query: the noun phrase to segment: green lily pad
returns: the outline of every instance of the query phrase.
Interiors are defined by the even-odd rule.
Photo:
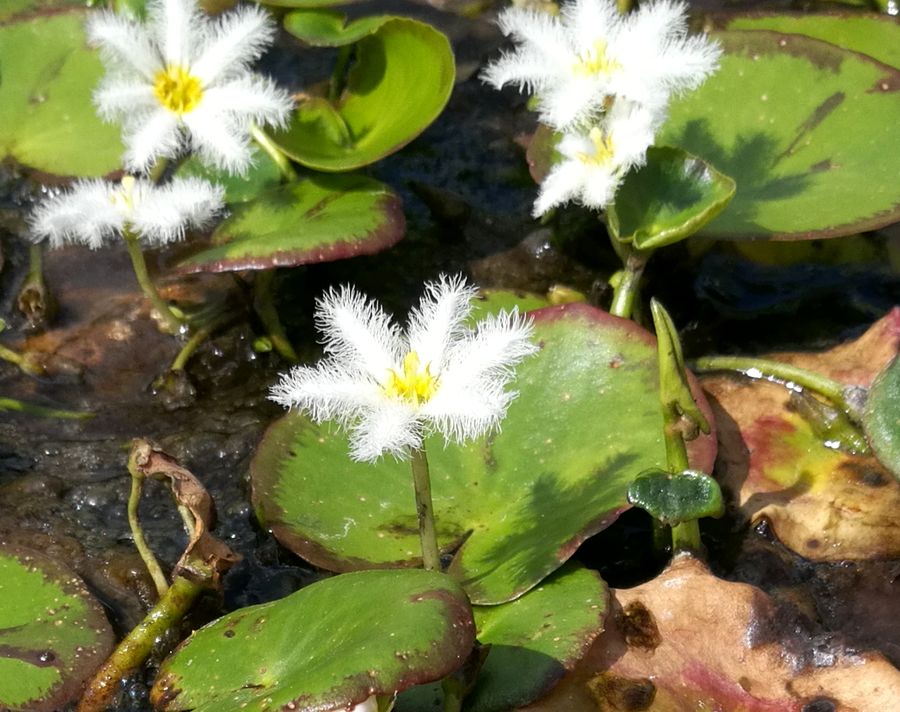
[[[580,303],[534,311],[536,341],[543,348],[519,367],[514,385],[520,395],[511,405],[501,431],[463,447],[446,446],[439,436],[427,440],[439,543],[443,551],[456,551],[447,572],[461,582],[474,604],[497,604],[521,596],[567,560],[583,540],[609,525],[627,506],[627,487],[640,472],[665,463],[654,337],[637,325]],[[388,459],[372,464],[350,461],[346,436],[332,423],[317,425],[296,412],[272,424],[251,465],[253,500],[259,518],[284,545],[319,566],[335,571],[416,564],[420,550],[409,464]],[[695,467],[705,469],[713,465],[715,438],[702,437],[692,442]],[[698,390],[694,391],[708,416],[709,411]]]
[[[330,7],[354,4],[363,0],[259,0],[261,4],[271,7],[300,9]]]
[[[466,595],[452,579],[440,573],[419,570],[358,572],[319,581],[281,600],[240,609],[196,631],[163,663],[150,697],[157,709],[202,712],[236,712],[251,708],[262,712],[293,709],[316,710],[350,709],[374,694],[391,694],[410,686],[439,679],[459,668],[474,644],[474,625]]]
[[[633,482],[629,488],[628,497],[630,503],[647,511],[656,519],[664,524],[671,526],[705,517],[720,517],[724,512],[724,505],[720,487],[714,479],[700,472],[690,471],[679,473],[672,473],[660,470],[655,470],[644,473]]]
[[[235,207],[233,215],[220,224],[212,234],[213,246],[182,261],[177,268],[180,273],[218,272],[279,267],[329,261],[378,252],[396,243],[404,234],[405,222],[400,199],[383,184],[367,177],[356,175],[316,175],[304,180],[267,190],[251,201]]]
[[[863,421],[867,437],[880,462],[900,480],[900,358],[895,358],[881,373],[874,382],[870,390]]]
[[[83,11],[35,16],[23,16],[21,21],[0,25],[0,157],[10,156],[24,165],[52,174],[88,176],[104,175],[118,168],[123,150],[117,127],[102,123],[96,115],[90,97],[103,72],[98,56],[85,45]]]
[[[274,134],[272,138],[282,151],[299,163],[322,171],[345,171],[370,164],[402,148],[428,127],[440,114],[449,98],[455,77],[454,58],[448,39],[430,25],[406,18],[380,17],[356,21],[349,26],[349,41],[356,41],[356,60],[348,75],[346,89],[334,106],[322,98],[305,101],[297,107],[290,127],[284,132]],[[326,21],[320,24],[321,40],[330,35]],[[340,44],[344,43],[338,30],[334,39]],[[321,19],[328,16],[318,12],[315,16]]]
[[[509,311],[516,307],[520,313],[545,307],[550,305],[548,299],[542,295],[526,292],[496,289],[481,289],[474,302],[471,317],[473,324],[488,315],[497,314],[502,311]]]
[[[528,704],[545,694],[582,659],[596,637],[601,633],[608,608],[608,589],[597,573],[570,562],[516,601],[496,606],[475,606],[473,610],[479,643],[491,646],[472,691],[464,698],[466,712],[505,712]],[[440,684],[411,688],[397,699],[396,712],[420,712],[443,709],[443,695]]]
[[[99,602],[94,599],[80,579],[62,564],[39,553],[0,543],[0,709],[39,712],[58,710],[78,696],[85,681],[105,659],[112,649],[113,635]]]
[[[226,171],[205,166],[196,156],[191,156],[180,164],[175,174],[181,177],[197,177],[225,187],[225,200],[227,204],[243,203],[254,199],[268,189],[277,187],[281,182],[281,173],[273,161],[256,149],[253,164],[245,176],[233,175]]]
[[[340,11],[324,9],[312,9],[288,13],[284,19],[284,26],[287,31],[307,44],[318,47],[336,47],[352,44],[375,32],[385,24],[397,18],[387,15],[364,17],[347,23],[346,15]]]
[[[657,138],[657,143],[678,146],[708,162],[734,179],[738,190],[728,207],[702,230],[703,234],[725,239],[806,239],[847,235],[889,224],[900,218],[900,134],[895,127],[900,124],[900,71],[870,58],[805,36],[756,31],[716,33],[726,52],[716,73],[695,91],[672,104],[668,121]]]
[[[839,13],[770,13],[760,12],[725,16],[717,23],[722,29],[737,30],[768,30],[785,33],[806,35],[851,50],[865,54],[884,63],[900,69],[900,26],[896,18],[885,14]]]
[[[735,194],[735,182],[704,161],[677,148],[663,147],[651,147],[647,153],[647,163],[639,169],[628,173],[616,194],[614,202],[607,208],[607,224],[613,236],[621,242],[629,242],[639,249],[653,249],[680,241],[699,231],[726,207]]]

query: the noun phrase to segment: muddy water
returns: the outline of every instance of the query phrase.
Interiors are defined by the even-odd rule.
[[[286,595],[319,576],[259,528],[248,503],[248,463],[265,426],[280,414],[264,395],[286,365],[273,353],[258,354],[253,347],[257,325],[246,315],[244,291],[227,275],[164,281],[173,296],[196,300],[229,298],[239,319],[203,346],[187,368],[189,381],[176,395],[155,393],[151,385],[178,351],[177,340],[159,333],[137,291],[124,249],[64,249],[46,255],[46,276],[61,308],[46,331],[31,331],[13,305],[25,272],[28,253],[19,237],[29,202],[39,191],[35,181],[7,166],[0,172],[0,237],[4,262],[0,278],[0,314],[11,324],[1,341],[52,355],[57,374],[34,380],[0,361],[0,395],[96,414],[89,421],[65,421],[0,413],[0,536],[21,539],[70,561],[103,601],[120,633],[137,623],[154,596],[133,548],[125,514],[129,482],[124,463],[131,438],[148,437],[192,470],[211,491],[219,510],[217,534],[245,558],[226,578],[223,595],[201,604],[189,624],[196,625],[220,612]],[[586,215],[565,215],[555,228],[541,227],[528,218],[534,191],[517,141],[534,127],[516,92],[497,93],[482,86],[475,76],[484,59],[493,55],[501,40],[491,24],[424,7],[395,4],[388,8],[427,19],[451,35],[457,55],[460,79],[447,111],[420,139],[370,172],[403,193],[410,230],[402,244],[382,255],[280,272],[277,282],[278,305],[291,337],[306,359],[317,354],[310,316],[314,297],[330,284],[350,282],[383,299],[388,308],[401,314],[418,295],[421,281],[444,271],[464,270],[482,285],[542,291],[559,282],[579,290],[601,305],[609,296],[606,279],[617,267],[601,225]],[[747,261],[728,246],[707,246],[706,251],[677,246],[656,257],[648,273],[648,288],[665,302],[684,331],[689,354],[822,346],[858,331],[900,300],[900,281],[877,262],[852,268],[815,266],[764,267]],[[712,564],[720,574],[800,597],[823,632],[839,632],[861,647],[877,647],[900,663],[900,630],[887,615],[900,573],[897,562],[816,566],[787,552],[763,529],[728,520],[710,525]],[[581,560],[600,569],[614,585],[632,585],[652,576],[662,563],[650,552],[647,518],[633,514],[583,548]],[[149,542],[167,566],[177,560],[185,540],[178,516],[163,488],[150,485],[140,512]],[[152,667],[124,685],[118,710],[144,710]],[[153,255],[152,262],[163,276],[173,255]],[[871,238],[877,250],[884,250],[884,235]]]

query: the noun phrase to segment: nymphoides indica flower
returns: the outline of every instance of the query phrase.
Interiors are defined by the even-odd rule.
[[[177,178],[162,186],[128,175],[117,184],[97,179],[77,181],[69,190],[47,199],[35,210],[30,219],[30,235],[35,240],[48,239],[52,247],[58,247],[68,242],[82,243],[92,248],[98,248],[127,231],[146,245],[159,245],[182,239],[187,228],[203,228],[223,207],[225,191],[222,187],[197,178]]]
[[[556,148],[560,156],[542,182],[534,208],[534,215],[539,216],[555,206],[572,201],[587,207],[599,210],[605,208],[613,199],[624,176],[630,169],[644,164],[647,150],[652,144],[660,115],[641,106],[620,99],[615,102],[610,110],[597,123],[564,131]]]
[[[250,71],[248,66],[260,56],[274,38],[275,25],[264,10],[245,5],[213,21],[200,11],[195,0],[150,0],[144,24],[108,11],[93,14],[87,25],[89,40],[98,47],[109,72],[93,96],[103,119],[121,121],[124,127],[125,167],[132,172],[146,172],[160,157],[173,158],[189,150],[196,151],[205,163],[235,173],[243,173],[251,162],[250,133],[253,123],[283,127],[293,106],[290,96],[267,78]]]
[[[539,11],[514,8],[504,11],[499,18],[500,29],[519,43],[519,47],[488,66],[482,75],[484,80],[498,88],[508,84],[517,85],[537,96],[541,120],[557,130],[562,130],[597,119],[611,99],[622,98],[651,110],[664,111],[672,95],[698,86],[715,70],[721,50],[716,43],[701,35],[688,36],[685,4],[668,0],[642,3],[638,10],[625,16],[619,13],[614,0],[576,0],[562,5],[560,18]]]
[[[283,406],[306,411],[316,421],[334,420],[350,430],[351,457],[361,461],[373,461],[388,452],[401,460],[420,447],[425,436],[438,431],[449,441],[462,442],[498,427],[516,393],[507,389],[517,363],[538,349],[531,341],[532,322],[513,311],[487,317],[471,329],[466,323],[476,291],[461,278],[443,278],[427,285],[424,297],[411,314],[404,334],[377,304],[347,286],[327,294],[317,302],[316,322],[324,337],[325,356],[315,367],[297,366],[272,388],[271,398]]]

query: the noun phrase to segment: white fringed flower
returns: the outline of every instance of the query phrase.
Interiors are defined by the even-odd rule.
[[[576,0],[562,6],[561,19],[537,11],[512,8],[500,13],[499,22],[502,31],[521,44],[516,51],[506,54],[486,68],[482,78],[497,88],[513,83],[537,96],[541,120],[557,130],[569,129],[578,124],[597,120],[612,99],[621,98],[642,105],[651,110],[664,112],[671,95],[699,86],[716,67],[721,50],[717,44],[703,36],[687,36],[685,4],[668,0],[659,0],[640,6],[636,12],[621,16],[613,0]]]
[[[602,209],[612,201],[624,175],[632,168],[644,164],[647,150],[653,142],[659,116],[640,106],[617,100],[607,115],[597,124],[585,131],[577,129],[564,133],[556,149],[563,156],[552,168],[541,184],[539,194],[534,207],[534,216],[540,216],[552,207],[572,201],[590,208]]]
[[[292,107],[292,99],[269,79],[249,71],[248,66],[261,55],[276,33],[269,15],[257,7],[241,7],[214,21],[201,14],[195,0],[151,0],[147,8],[147,23],[139,23],[108,11],[95,14],[87,24],[89,40],[99,47],[109,72],[93,96],[103,119],[123,121],[126,167],[133,172],[147,172],[159,157],[173,158],[187,150],[195,150],[206,164],[242,174],[251,163],[250,132],[253,123],[284,127]]]
[[[36,240],[48,238],[52,247],[58,247],[68,242],[81,243],[95,249],[128,230],[148,245],[159,245],[182,239],[187,227],[202,228],[222,209],[224,202],[224,188],[197,178],[175,179],[159,188],[149,181],[127,176],[118,184],[97,179],[77,181],[70,190],[45,200],[33,213],[30,220],[31,235]]]
[[[411,313],[405,336],[377,304],[347,286],[327,294],[317,304],[316,322],[324,337],[325,358],[314,367],[296,367],[271,389],[271,399],[284,406],[307,411],[316,422],[333,419],[350,430],[351,456],[358,461],[374,461],[387,452],[402,460],[432,432],[439,432],[449,441],[461,442],[481,435],[498,426],[516,393],[504,389],[514,374],[513,367],[538,349],[531,343],[532,323],[515,311],[485,318],[473,330],[465,325],[476,289],[459,278],[444,278],[426,285],[426,295]]]

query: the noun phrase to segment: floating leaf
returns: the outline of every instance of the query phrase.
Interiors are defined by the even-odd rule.
[[[777,536],[787,547],[812,560],[829,561],[897,557],[900,553],[900,484],[875,457],[844,451],[846,443],[829,436],[826,422],[821,424],[798,413],[803,396],[772,382],[729,376],[703,376],[702,387],[714,397],[719,429],[720,459],[717,475],[724,489],[733,493],[739,513],[753,522],[765,516]],[[856,340],[821,353],[776,354],[771,357],[853,386],[869,387],[880,370],[895,357],[900,343],[900,309],[895,309]]]
[[[479,293],[473,304],[471,319],[473,324],[490,314],[497,314],[502,311],[509,311],[516,307],[520,313],[545,307],[550,305],[547,298],[536,294],[530,293],[496,289],[482,289]]]
[[[633,481],[628,491],[628,499],[630,503],[643,509],[664,524],[671,526],[705,517],[719,517],[725,512],[721,491],[717,482],[712,478],[700,472],[690,471],[679,473],[672,473],[661,470],[654,470],[644,473]]]
[[[219,225],[213,234],[213,246],[181,262],[178,268],[181,273],[236,271],[322,262],[375,253],[396,243],[404,234],[405,222],[399,198],[383,184],[367,177],[355,175],[318,175],[265,191],[254,200],[236,207],[233,215]]]
[[[340,6],[352,4],[363,0],[260,0],[260,4],[272,7],[300,9],[318,8]]]
[[[599,710],[677,712],[692,710],[727,710],[731,712],[803,712],[892,709],[900,683],[900,672],[878,653],[858,651],[814,630],[755,586],[715,578],[702,562],[688,555],[677,556],[665,571],[651,581],[629,589],[614,591],[614,612],[583,663],[546,698],[520,712],[595,712]]]
[[[627,174],[607,211],[607,224],[613,236],[621,242],[629,242],[639,249],[652,249],[680,241],[699,231],[726,207],[735,194],[735,182],[705,162],[677,148],[651,147],[647,153],[647,163],[642,167]]]
[[[529,703],[546,693],[581,660],[596,637],[601,633],[607,610],[608,590],[597,573],[570,562],[516,601],[496,606],[474,606],[474,614],[478,642],[491,646],[475,685],[466,697],[464,709],[468,712],[505,712]],[[397,701],[396,712],[420,712],[444,709],[441,685],[428,685],[407,690]]]
[[[361,37],[356,47],[356,60],[348,75],[346,89],[334,107],[323,99],[301,102],[288,130],[273,135],[273,140],[291,158],[304,165],[324,171],[346,171],[372,163],[400,149],[415,138],[440,114],[449,98],[455,75],[453,54],[447,37],[431,26],[408,18],[380,17],[356,21],[350,25],[353,41],[363,34],[360,27],[372,32]],[[329,17],[319,12],[316,17]]]
[[[778,32],[804,35],[864,54],[896,68],[900,68],[900,25],[895,17],[884,14],[840,13],[761,13],[756,13],[722,16],[717,23],[722,29],[737,30],[769,30]]]
[[[32,712],[53,712],[78,696],[84,682],[104,660],[112,648],[113,635],[100,604],[91,595],[81,580],[65,566],[39,553],[0,543],[0,709],[25,710]]]
[[[8,155],[25,165],[50,173],[65,175],[95,176],[106,174],[118,168],[123,151],[119,127],[103,124],[96,115],[90,96],[102,74],[100,60],[85,44],[83,12],[64,13],[29,17],[0,27],[0,157]]]
[[[678,146],[700,157],[733,178],[738,187],[734,198],[725,210],[701,232],[730,240],[764,236],[770,239],[804,239],[845,235],[886,225],[900,218],[900,133],[894,129],[900,122],[900,71],[853,52],[803,36],[761,31],[717,33],[726,51],[718,71],[697,90],[672,104],[668,121],[656,143]]]
[[[306,587],[283,599],[238,610],[197,631],[163,663],[150,697],[157,709],[202,712],[237,712],[251,707],[262,712],[288,709],[347,710],[374,694],[390,695],[409,686],[439,679],[459,668],[474,644],[474,625],[466,595],[453,580],[443,574],[421,570],[357,572],[327,579]]]
[[[900,479],[900,358],[895,357],[891,364],[882,371],[871,387],[864,417],[864,426],[869,440],[880,461]]]
[[[191,156],[179,165],[176,175],[183,177],[198,177],[223,186],[225,190],[225,202],[229,204],[242,203],[252,200],[268,189],[277,187],[281,182],[281,174],[274,162],[258,150],[254,150],[254,162],[245,176],[231,174],[224,170],[207,167],[195,156]]]
[[[518,367],[515,386],[520,395],[511,405],[500,432],[464,447],[446,446],[439,436],[427,440],[439,542],[444,551],[457,551],[448,572],[461,582],[474,603],[500,603],[520,596],[565,562],[584,539],[609,525],[626,506],[627,486],[641,471],[665,464],[655,345],[651,335],[633,323],[585,305],[573,304],[535,311],[535,339],[543,349]],[[409,464],[386,458],[373,464],[350,461],[346,436],[330,422],[319,426],[293,412],[271,426],[252,463],[253,500],[259,517],[283,544],[317,565],[334,570],[416,564],[420,550]],[[710,468],[714,454],[712,438],[694,440],[695,467]]]
[[[307,44],[317,47],[337,47],[355,43],[379,30],[384,24],[398,18],[387,15],[364,17],[347,23],[346,15],[340,11],[315,9],[288,13],[284,19],[284,26],[287,31]]]

